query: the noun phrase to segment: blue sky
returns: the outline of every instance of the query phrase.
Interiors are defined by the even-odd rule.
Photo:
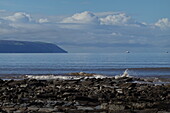
[[[170,8],[170,0],[1,0],[0,3],[0,8],[5,10],[19,12],[38,13],[42,14],[55,15],[62,15],[73,14],[78,12],[87,11],[97,12],[114,11],[126,12],[127,13],[134,16],[136,18],[141,21],[152,22],[154,22],[161,18],[165,17],[170,18],[170,12],[169,14]]]
[[[170,0],[0,0],[0,40],[16,40],[39,41],[50,42],[57,44],[65,49],[70,52],[116,52],[125,51],[126,49],[137,52],[148,52],[152,51],[156,52],[167,51],[170,49],[169,41],[170,43]]]

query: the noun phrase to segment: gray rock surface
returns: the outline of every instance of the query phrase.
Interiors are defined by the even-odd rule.
[[[57,112],[72,113],[85,113],[83,112],[96,113],[100,112],[103,113],[141,113],[170,113],[170,84],[161,84],[157,85],[153,84],[146,84],[134,83],[132,82],[137,80],[144,81],[144,79],[134,78],[125,78],[117,80],[113,78],[109,78],[99,79],[91,78],[93,79],[68,80],[37,80],[33,79],[15,80],[0,80],[0,112],[3,113],[13,112],[18,113],[28,112],[45,113]]]

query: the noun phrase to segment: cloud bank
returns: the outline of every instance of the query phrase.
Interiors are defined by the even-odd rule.
[[[98,23],[98,19],[93,13],[86,11],[85,12],[79,13],[77,13],[70,17],[65,18],[60,22],[63,23],[78,23],[87,24]]]
[[[169,28],[170,26],[170,22],[168,18],[163,18],[159,20],[157,20],[159,21],[155,23],[155,26],[159,27],[163,29]]]
[[[37,21],[40,23],[48,23],[50,21],[46,18],[41,18]]]
[[[15,13],[15,14],[10,16],[4,17],[4,20],[6,20],[14,22],[23,22],[23,23],[27,22],[31,22],[32,20],[30,15],[22,12],[19,12]]]
[[[5,12],[7,11],[0,11],[0,40],[17,40],[38,41],[42,41],[55,43],[61,46],[65,49],[71,52],[116,52],[125,51],[126,49],[134,51],[161,51],[166,49],[170,49],[169,44],[170,38],[169,40],[170,32],[170,22],[167,18],[163,18],[154,23],[150,23],[142,22],[136,20],[132,17],[125,13],[119,12],[103,12],[95,13],[87,11],[79,13],[74,14],[70,16],[41,16],[33,15],[22,12],[10,13]]]
[[[121,25],[130,24],[131,22],[131,17],[129,16],[127,16],[123,13],[118,13],[120,14],[109,15],[105,17],[100,19],[101,22],[99,22],[103,25]]]

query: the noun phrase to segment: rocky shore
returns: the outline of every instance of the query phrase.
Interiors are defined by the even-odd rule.
[[[154,84],[152,80],[146,80],[142,78],[132,78],[126,77],[114,79],[116,78],[87,78],[64,80],[59,79],[43,80],[32,79],[14,80],[4,80],[0,79],[0,113],[61,113],[170,113],[170,84]]]

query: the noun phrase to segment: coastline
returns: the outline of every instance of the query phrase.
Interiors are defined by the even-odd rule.
[[[35,112],[39,113],[56,112],[70,113],[75,112],[75,113],[80,112],[78,113],[91,112],[89,113],[100,112],[104,113],[113,112],[127,113],[150,112],[155,113],[170,112],[170,97],[169,93],[170,89],[170,82],[161,82],[157,79],[148,79],[144,78],[130,77],[126,76],[117,78],[113,77],[107,77],[103,78],[99,77],[97,78],[89,76],[85,76],[78,79],[35,79],[27,78],[20,80],[4,80],[0,79],[0,85],[1,89],[0,91],[2,94],[0,98],[0,111],[5,113],[6,112]]]

